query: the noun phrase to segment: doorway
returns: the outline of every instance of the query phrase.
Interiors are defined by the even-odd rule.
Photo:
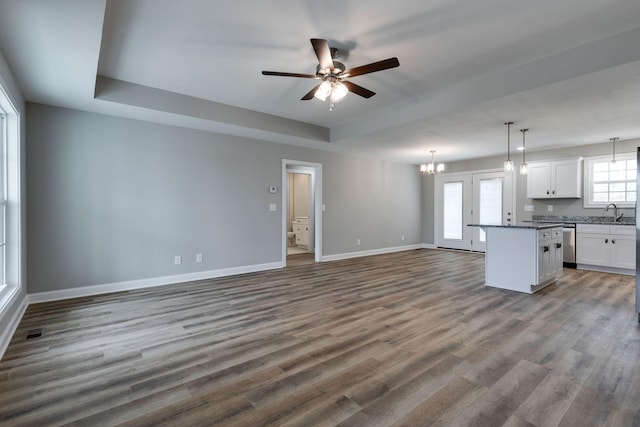
[[[288,198],[286,207],[287,211],[287,256],[305,254],[314,252],[313,245],[314,237],[311,231],[314,217],[313,212],[313,202],[311,180],[311,176],[310,172],[287,168],[287,188]]]
[[[282,263],[284,268],[287,264],[287,257],[301,256],[320,263],[322,254],[322,168],[321,164],[283,159],[282,172]]]
[[[513,207],[514,200],[513,193],[513,175],[500,171],[480,171],[475,172],[437,176],[435,193],[436,243],[438,247],[484,252],[486,248],[485,232],[478,227],[466,227],[471,223],[494,224],[506,224],[515,222]]]

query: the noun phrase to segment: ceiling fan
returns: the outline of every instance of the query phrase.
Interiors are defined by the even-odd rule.
[[[300,99],[309,101],[315,97],[324,101],[329,97],[330,101],[330,111],[334,103],[343,99],[349,91],[366,98],[372,97],[376,93],[345,79],[392,68],[399,66],[399,60],[395,57],[349,69],[342,63],[334,60],[337,50],[336,48],[330,48],[326,39],[310,39],[319,63],[314,74],[306,74],[270,71],[262,71],[262,75],[277,76],[282,76],[323,80]]]

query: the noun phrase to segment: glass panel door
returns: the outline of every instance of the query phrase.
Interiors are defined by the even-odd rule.
[[[477,218],[477,222],[481,224],[499,225],[503,223],[504,211],[504,173],[498,172],[496,173],[478,174],[474,175],[474,218]],[[475,226],[472,241],[472,250],[485,252],[486,247],[486,233],[480,228]]]
[[[485,252],[486,248],[486,237],[484,231],[478,227],[467,227],[469,223],[486,224],[506,224],[515,219],[512,213],[513,206],[512,183],[513,176],[502,171],[497,171],[435,176],[435,244],[439,247]]]
[[[437,176],[436,179],[435,215],[436,219],[436,245],[440,247],[458,249],[469,249],[471,238],[470,230],[467,226],[471,218],[470,213],[471,209],[471,179],[470,175],[454,175],[452,176]]]

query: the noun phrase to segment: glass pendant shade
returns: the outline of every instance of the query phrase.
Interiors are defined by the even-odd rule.
[[[523,140],[522,148],[523,156],[523,161],[520,167],[520,174],[522,175],[526,175],[528,171],[528,166],[526,162],[526,156],[525,137],[525,133],[529,130],[527,129],[521,129]]]
[[[513,169],[513,162],[509,159],[504,162],[504,170],[507,171],[512,171]]]
[[[508,172],[512,171],[513,169],[513,163],[511,159],[510,158],[510,126],[514,123],[512,122],[505,122],[504,125],[507,126],[507,159],[504,163],[504,170]]]
[[[347,95],[348,91],[347,87],[342,83],[340,82],[334,82],[331,86],[331,101],[334,102],[338,102],[340,101]]]
[[[526,175],[528,171],[528,167],[527,163],[522,163],[520,167],[520,174],[522,175]]]
[[[327,81],[324,81],[315,92],[314,97],[315,97],[323,101],[325,101],[330,94],[331,92],[331,82]]]
[[[616,149],[615,145],[617,140],[619,140],[619,138],[617,137],[610,138],[610,140],[613,144],[613,152],[611,164],[614,165],[616,164],[616,157],[615,159],[616,153]]]

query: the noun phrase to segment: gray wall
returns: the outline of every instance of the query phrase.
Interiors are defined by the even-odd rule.
[[[375,159],[229,136],[35,104],[27,104],[28,237],[29,280],[28,289],[31,293],[276,262],[281,259],[281,195],[268,193],[269,184],[281,187],[282,159],[321,163],[323,167],[323,256],[421,243],[420,177],[414,166],[391,163]],[[203,253],[203,264],[195,264],[195,253]],[[174,265],[174,255],[183,256],[183,265]],[[278,212],[268,212],[269,203],[277,203]]]
[[[526,197],[526,176],[521,176],[516,171],[516,216],[518,221],[531,219],[532,215],[603,216],[611,215],[611,212],[605,212],[599,208],[583,208],[583,199],[575,199],[532,200]],[[532,152],[527,152],[527,163],[537,161],[606,155],[612,155],[612,146],[610,142],[552,150],[544,150]],[[504,157],[499,156],[448,163],[446,173],[452,173],[502,168]],[[424,178],[422,187],[423,206],[433,210],[433,177]],[[616,153],[636,153],[640,141],[639,139],[617,142]],[[424,242],[428,244],[434,244],[434,221],[423,221],[423,234]],[[521,153],[511,155],[517,171],[521,163]],[[620,209],[619,212],[624,213],[624,217],[634,217],[635,209]],[[525,205],[534,205],[534,212],[524,212]],[[548,213],[546,205],[553,205],[553,211]]]
[[[310,197],[311,187],[311,182],[310,175],[298,173],[291,173],[292,180],[291,184],[293,191],[290,190],[290,197],[292,197],[293,205],[293,211],[292,220],[299,216],[310,216],[310,205],[311,201]]]

